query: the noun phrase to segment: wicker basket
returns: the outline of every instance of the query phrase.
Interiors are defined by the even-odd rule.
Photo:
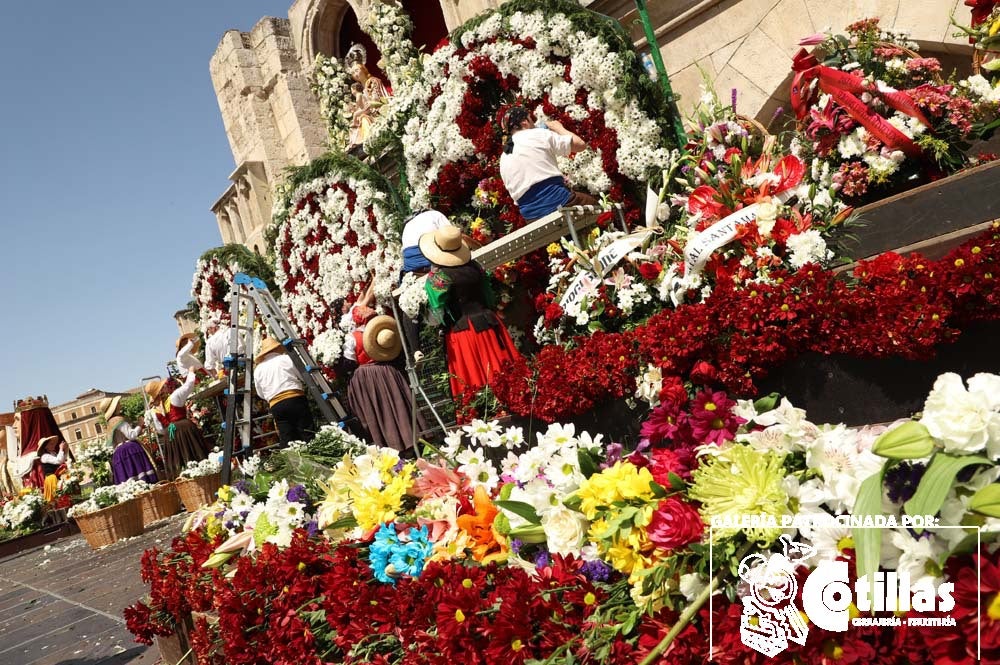
[[[214,503],[217,491],[221,486],[221,476],[217,474],[203,476],[187,479],[178,479],[175,483],[177,493],[189,513],[193,513],[203,506]]]
[[[140,503],[136,498],[89,514],[74,517],[82,534],[93,549],[97,549],[114,543],[123,538],[132,537],[142,534],[144,529],[142,508]]]
[[[154,485],[152,490],[143,494],[138,497],[142,507],[143,517],[143,523],[147,526],[155,522],[172,516],[178,513],[181,508],[175,485],[171,482],[165,482]]]

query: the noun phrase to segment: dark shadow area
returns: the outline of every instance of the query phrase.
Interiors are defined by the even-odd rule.
[[[122,665],[130,662],[144,653],[151,647],[141,646],[136,646],[128,650],[112,656],[108,656],[91,658],[74,658],[60,661],[54,665]]]

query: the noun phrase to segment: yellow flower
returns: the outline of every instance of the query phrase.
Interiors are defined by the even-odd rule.
[[[559,243],[553,242],[548,245],[546,249],[547,253],[550,257],[554,257],[559,255],[562,253],[562,249]]]
[[[589,519],[593,521],[599,512],[605,510],[616,501],[634,501],[646,502],[655,499],[651,487],[654,478],[646,468],[638,468],[629,462],[617,462],[616,464],[584,481],[575,494],[581,499],[580,511]]]
[[[227,485],[224,485],[220,487],[217,495],[219,500],[227,503],[231,501],[233,496],[233,490],[231,486]]]
[[[648,540],[644,532],[639,530],[632,530],[631,534],[626,539],[615,539],[606,552],[607,559],[615,569],[629,576],[629,583],[635,583],[639,578],[639,573],[652,566],[654,546]]]
[[[481,229],[485,223],[484,219],[480,217],[476,217],[470,225],[470,229],[473,231],[477,231]]]
[[[402,500],[412,483],[413,465],[407,464],[400,473],[391,478],[383,489],[362,488],[353,494],[354,503],[352,510],[359,527],[365,530],[371,529],[383,523],[393,521],[401,508]]]

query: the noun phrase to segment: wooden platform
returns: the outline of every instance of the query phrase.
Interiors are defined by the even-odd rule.
[[[858,241],[847,246],[850,257],[855,260],[869,258],[890,250],[904,252],[919,251],[932,259],[939,258],[964,241],[986,230],[992,221],[1000,218],[1000,160],[976,167],[933,183],[930,183],[860,208],[856,211],[862,226],[851,231]]]
[[[140,557],[144,550],[155,545],[163,550],[178,533],[186,515],[179,515],[148,528],[142,536],[117,543],[99,551],[93,552],[80,535],[62,539],[49,548],[39,547],[0,560],[0,663],[14,665],[93,665],[154,664],[160,657],[156,648],[136,644],[125,626],[122,610],[142,597],[148,590],[139,577]]]

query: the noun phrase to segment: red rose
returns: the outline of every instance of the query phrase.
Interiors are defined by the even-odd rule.
[[[638,266],[638,270],[643,278],[648,281],[653,281],[659,276],[662,271],[662,264],[658,262],[650,262],[648,263],[643,263]]]
[[[691,505],[675,497],[668,497],[660,502],[647,528],[648,539],[658,548],[667,551],[671,551],[701,539],[704,529],[704,524],[698,511]]]
[[[711,364],[704,361],[698,361],[693,367],[690,373],[690,378],[693,383],[703,385],[707,385],[715,381],[717,377],[717,369]]]
[[[671,374],[662,378],[661,389],[658,396],[660,402],[665,403],[675,404],[679,406],[686,404],[688,400],[688,395],[684,385],[680,378]]]

